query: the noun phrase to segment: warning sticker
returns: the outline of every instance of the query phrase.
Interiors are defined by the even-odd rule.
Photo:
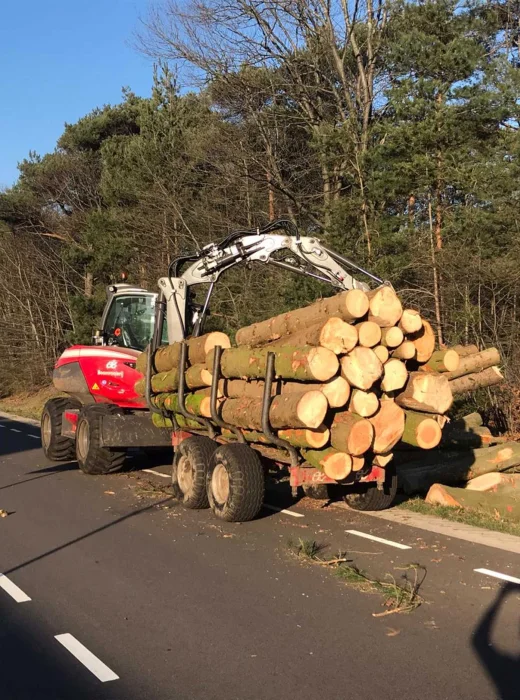
[[[91,388],[91,390],[96,391],[98,391],[100,388],[98,384],[96,383],[94,383]]]

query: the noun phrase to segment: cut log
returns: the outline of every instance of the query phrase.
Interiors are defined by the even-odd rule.
[[[321,392],[312,390],[302,394],[298,393],[276,396],[272,400],[269,413],[270,424],[274,429],[296,428],[319,428],[322,424],[328,408],[328,401]],[[223,402],[221,411],[222,419],[229,424],[242,428],[256,430],[262,430],[262,401],[258,399],[243,398],[241,399],[227,399]]]
[[[409,340],[405,340],[401,345],[396,348],[390,353],[393,358],[404,360],[409,360],[413,359],[416,355],[416,348],[413,342]]]
[[[205,389],[186,394],[185,401],[186,410],[191,414],[209,418],[211,417],[210,404],[210,389]],[[179,413],[178,393],[163,393],[153,397],[152,401],[155,406],[159,408],[163,408],[174,413]],[[221,398],[218,403],[222,402]]]
[[[151,388],[153,393],[165,393],[176,391],[178,387],[178,369],[174,369],[167,372],[162,372],[151,377]],[[137,394],[144,396],[145,390],[145,379],[143,378],[136,382],[134,389]]]
[[[441,350],[435,351],[427,362],[421,366],[421,371],[429,371],[450,373],[455,371],[459,368],[460,362],[460,358],[456,351],[452,349],[445,350]]]
[[[352,456],[344,452],[339,451],[333,448],[328,448],[324,450],[302,450],[302,455],[307,463],[321,471],[328,477],[337,481],[341,481],[348,477],[352,470],[353,460]]]
[[[355,456],[360,456],[369,450],[372,444],[374,433],[374,429],[371,423],[365,418],[350,412],[343,412],[335,415],[331,430],[331,442],[332,446],[341,451],[343,451]]]
[[[454,395],[468,392],[472,392],[478,389],[493,386],[502,383],[504,379],[503,375],[498,367],[491,367],[475,374],[471,374],[451,380],[449,383],[451,390]]]
[[[366,392],[355,388],[352,393],[351,399],[349,405],[349,410],[361,416],[366,418],[374,415],[379,408],[379,400],[377,396],[374,392]]]
[[[179,428],[184,429],[201,429],[201,425],[197,421],[193,420],[187,419],[181,414],[177,414],[175,417]],[[166,418],[156,413],[152,413],[152,421],[155,426],[161,428],[165,428],[172,429],[174,428],[172,420],[170,418]]]
[[[320,426],[317,430],[301,429],[291,429],[279,430],[277,434],[279,438],[284,440],[295,447],[313,449],[319,449],[325,447],[329,441],[330,437],[330,430],[324,426]],[[267,437],[262,432],[250,430],[242,430],[243,437],[249,442],[269,444]],[[230,430],[223,428],[222,435],[227,438],[234,438],[234,433]]]
[[[495,471],[504,471],[520,464],[520,443],[514,442],[509,442],[502,445],[472,450],[450,452],[438,450],[438,462],[426,463],[422,457],[415,461],[408,462],[405,469],[400,472],[400,479],[405,492],[409,495],[417,493],[426,493],[432,484],[439,482],[450,485],[456,485],[470,480],[483,474]]]
[[[375,323],[371,321],[366,321],[355,326],[358,334],[358,341],[360,346],[371,348],[377,345],[381,340],[381,328]],[[350,351],[352,348],[349,348]]]
[[[378,325],[383,328],[395,326],[401,318],[403,311],[401,303],[397,295],[390,285],[383,285],[367,293],[369,301],[369,311],[368,320],[374,322]]]
[[[469,355],[475,354],[479,352],[478,346],[471,344],[473,345],[455,345],[452,349],[456,351],[460,358],[466,357]]]
[[[321,347],[298,347],[287,346],[271,350],[275,356],[275,372],[277,377],[302,381],[318,381],[323,382],[329,380],[338,372],[339,366],[338,358],[331,350]],[[241,347],[224,350],[221,361],[221,371],[224,378],[264,378],[268,352],[272,352],[267,348],[254,348]],[[209,370],[213,372],[214,353],[210,352],[207,357],[206,363]]]
[[[474,491],[466,489],[449,487],[436,483],[430,488],[425,501],[431,504],[482,511],[490,514],[494,517],[498,516],[510,522],[520,522],[520,494],[515,491],[503,493],[494,493]]]
[[[446,376],[451,380],[466,375],[476,373],[499,364],[501,360],[500,354],[496,348],[490,348],[480,352],[460,359],[458,367],[453,370],[448,371]]]
[[[225,349],[231,347],[230,339],[226,334],[219,332],[211,332],[196,338],[191,338],[186,341],[188,346],[188,362],[191,364],[204,364],[207,353],[217,346],[220,346]],[[173,343],[172,345],[164,346],[157,349],[153,358],[152,367],[154,373],[167,372],[179,366],[181,343]],[[143,374],[146,374],[147,351],[138,356],[136,364],[136,369]]]
[[[255,324],[239,329],[236,335],[236,344],[256,347],[297,332],[317,323],[322,323],[324,319],[336,316],[348,322],[354,321],[362,317],[367,313],[369,304],[367,296],[364,291],[357,289],[342,292],[330,298],[322,299],[309,306],[285,313]]]
[[[312,387],[321,391],[326,397],[331,408],[343,408],[347,403],[349,399],[351,390],[348,382],[344,377],[338,376],[325,383]]]
[[[375,382],[382,376],[383,370],[383,366],[375,353],[371,349],[357,346],[351,353],[341,359],[341,366],[342,374],[347,380],[351,386],[365,390],[370,389]]]
[[[392,461],[394,456],[393,452],[390,452],[386,454],[381,454],[375,455],[373,459],[373,463],[377,466],[384,468]]]
[[[381,387],[383,391],[388,393],[402,389],[406,384],[408,377],[408,371],[404,363],[397,359],[391,359],[383,365],[383,378],[381,382]]]
[[[402,333],[411,334],[416,333],[421,330],[423,323],[422,319],[419,312],[415,310],[411,309],[405,309],[403,313],[399,322],[398,327],[404,332]]]
[[[416,359],[420,364],[427,362],[431,357],[435,349],[435,334],[429,322],[423,319],[423,326],[421,330],[414,334],[409,338],[414,344],[416,348]]]
[[[389,358],[389,352],[388,348],[382,345],[378,345],[372,349],[382,364],[385,364]]]
[[[319,323],[303,329],[298,332],[280,339],[272,342],[265,346],[270,349],[278,347],[289,346],[297,347],[300,346],[320,346],[329,349],[337,355],[347,353],[355,347],[358,341],[358,329],[354,326],[337,317],[333,317],[323,322]]]
[[[304,393],[311,389],[322,391],[332,408],[343,408],[349,400],[351,389],[345,378],[337,376],[327,382],[309,385],[309,383],[284,381],[279,380],[273,382],[272,391],[273,396],[299,392]],[[226,379],[220,381],[219,388],[223,395],[229,398],[262,398],[264,391],[264,382],[260,380],[249,381],[238,379]]]
[[[403,410],[393,400],[385,400],[381,402],[379,410],[374,416],[368,419],[372,423],[374,430],[373,452],[377,454],[385,454],[391,451],[403,435],[405,424],[405,415]]]
[[[186,386],[191,389],[202,388],[200,387],[211,386],[212,380],[212,375],[206,367],[205,364],[195,364],[186,369],[185,378]],[[153,377],[152,379],[152,389],[153,387]]]
[[[395,326],[394,327],[384,328],[382,329],[381,344],[382,345],[388,348],[395,348],[402,344],[404,340],[404,335],[402,330],[399,327]]]
[[[352,472],[357,472],[364,468],[366,460],[364,455],[360,456],[352,456]]]
[[[419,412],[405,411],[405,428],[401,439],[404,443],[428,450],[432,449],[438,446],[442,437],[442,431],[437,419]]]
[[[396,397],[396,401],[399,406],[416,411],[439,414],[443,414],[451,407],[453,399],[450,383],[444,374],[416,372],[411,372],[404,391]]]
[[[520,474],[507,474],[500,472],[490,472],[492,473],[484,474],[471,480],[467,483],[465,488],[469,490],[484,492],[495,491],[504,491],[507,489],[511,490],[516,489],[520,489]]]

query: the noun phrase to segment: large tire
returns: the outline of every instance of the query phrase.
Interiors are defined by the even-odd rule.
[[[118,407],[110,404],[98,404],[85,407],[81,412],[78,419],[76,434],[76,458],[80,469],[86,474],[95,475],[109,474],[117,471],[121,468],[125,460],[126,452],[121,450],[101,446],[101,421],[104,416],[119,413]]]
[[[395,468],[387,469],[387,477],[382,489],[377,488],[377,485],[366,483],[353,487],[355,489],[344,496],[345,501],[350,508],[361,511],[378,511],[387,509],[393,505],[397,491],[397,475]]]
[[[63,415],[64,411],[74,409],[79,409],[82,404],[72,399],[64,397],[59,398],[53,398],[47,401],[42,412],[41,423],[41,436],[42,446],[45,456],[49,459],[55,461],[67,461],[75,459],[75,443],[74,439],[61,435]]]
[[[207,475],[207,491],[210,505],[216,517],[229,522],[243,522],[253,520],[258,514],[263,504],[265,489],[265,474],[260,458],[254,450],[246,445],[237,443],[221,446],[214,452]]]
[[[203,436],[193,436],[182,441],[175,451],[172,470],[172,486],[174,497],[182,502],[183,506],[189,509],[202,509],[210,507],[206,487],[206,478],[212,456],[218,446],[214,440]]]

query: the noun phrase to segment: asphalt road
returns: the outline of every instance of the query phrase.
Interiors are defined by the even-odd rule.
[[[520,555],[389,522],[338,508],[323,509],[305,500],[290,507],[290,514],[266,509],[255,522],[238,525],[218,522],[209,512],[187,511],[170,500],[163,467],[151,465],[136,453],[129,462],[129,469],[152,468],[157,474],[135,470],[107,477],[87,477],[73,464],[48,463],[40,449],[39,430],[32,425],[0,418],[0,508],[9,514],[0,520],[0,699],[5,700],[117,699],[276,700],[296,697],[300,700],[354,698],[358,700],[520,698],[520,587],[474,571],[479,567],[520,578]],[[288,540],[315,539],[333,552],[341,550],[372,577],[409,575],[409,564],[418,563],[426,577],[420,590],[425,602],[413,613],[376,616],[385,611],[380,597],[354,590],[336,579],[326,568],[298,560],[288,552]],[[289,506],[275,491],[267,496],[271,506]],[[358,533],[384,540],[366,539]]]

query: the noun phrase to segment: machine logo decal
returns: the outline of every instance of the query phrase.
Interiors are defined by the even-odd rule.
[[[117,360],[113,359],[115,360],[110,360],[110,361],[106,363],[106,369],[116,369],[117,367]]]

